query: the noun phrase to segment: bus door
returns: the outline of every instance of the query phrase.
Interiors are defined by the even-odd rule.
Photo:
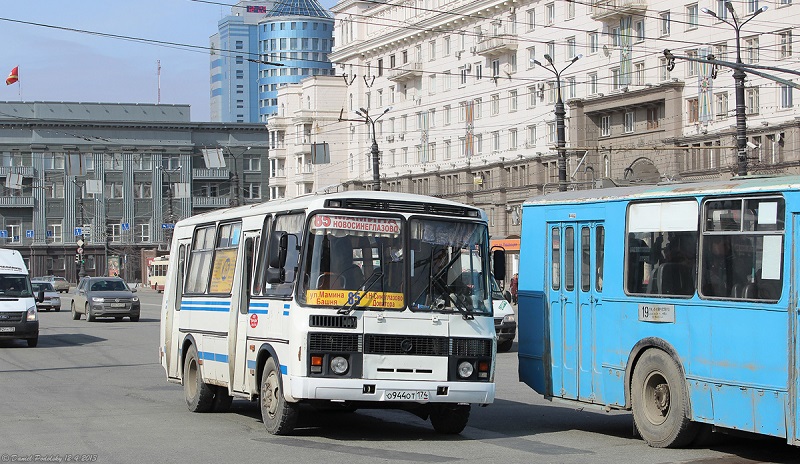
[[[165,290],[163,294],[164,316],[165,344],[165,354],[168,377],[179,378],[182,374],[182,368],[179,350],[180,339],[176,336],[174,331],[175,319],[179,318],[179,310],[181,306],[184,284],[186,263],[192,239],[178,240],[177,266],[174,272],[168,274],[169,281],[165,281]]]
[[[250,292],[256,240],[259,234],[256,230],[243,233],[243,244],[240,248],[241,255],[238,260],[242,264],[237,273],[238,281],[233,288],[231,297],[232,307],[232,318],[235,318],[235,328],[230,331],[229,344],[229,352],[234,354],[228,365],[232,390],[244,392],[246,387],[247,359],[247,331],[250,324],[251,316],[249,312]]]
[[[605,231],[599,222],[573,222],[569,223],[550,223],[548,237],[550,266],[549,291],[550,348],[552,368],[553,395],[569,399],[592,400],[595,392],[595,375],[593,371],[594,315],[599,306],[599,291],[602,287],[602,278],[597,266],[602,266],[602,240]]]
[[[788,440],[789,443],[797,445],[800,440],[800,340],[798,336],[800,329],[800,303],[798,303],[800,296],[800,240],[800,214],[793,214],[792,221],[793,233],[785,235],[785,240],[791,240],[792,252],[791,275],[790,286],[791,296],[789,300],[789,312],[791,320],[793,335],[790,339],[793,343],[793,352],[794,366],[789,366],[794,375],[790,375],[790,379],[794,382],[793,389],[790,389],[790,409],[794,414],[793,440]]]

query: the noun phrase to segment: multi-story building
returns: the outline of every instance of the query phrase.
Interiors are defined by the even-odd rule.
[[[559,91],[567,105],[567,178],[572,188],[594,186],[602,179],[634,182],[729,176],[736,163],[734,82],[729,69],[719,68],[713,80],[710,66],[684,59],[714,55],[718,61],[736,61],[735,29],[702,10],[706,7],[720,18],[730,18],[723,1],[601,0],[595,2],[507,0],[387,2],[345,0],[333,7],[336,23],[336,47],[330,57],[347,86],[341,94],[328,94],[330,99],[340,101],[345,119],[357,119],[356,109],[379,115],[391,107],[374,125],[381,152],[380,173],[384,189],[443,196],[481,206],[489,213],[494,237],[514,237],[519,235],[519,207],[523,200],[558,187],[557,128],[554,107]],[[793,88],[749,74],[746,84],[747,129],[752,170],[784,172],[797,170],[798,108],[793,101]],[[743,62],[799,70],[791,44],[800,11],[790,0],[778,0],[742,29],[741,44]],[[354,157],[348,167],[350,189],[372,186],[371,126],[341,121],[339,131],[355,135],[331,142],[331,160]],[[761,5],[757,2],[733,2],[737,14],[745,18]],[[670,49],[678,57],[675,69],[670,71],[663,50]]]
[[[116,104],[44,102],[0,102],[0,176],[3,187],[0,196],[0,240],[3,247],[18,248],[26,260],[32,275],[56,274],[75,282],[79,269],[75,262],[77,249],[82,247],[85,272],[90,275],[106,275],[113,270],[132,281],[142,280],[142,256],[167,252],[171,223],[194,214],[230,205],[266,201],[268,176],[262,169],[262,159],[267,160],[267,130],[263,124],[191,123],[189,105]]]
[[[334,75],[328,56],[333,46],[333,16],[315,0],[304,0],[289,2],[270,1],[242,1],[233,6],[231,14],[218,22],[219,32],[211,37],[211,121],[232,122],[266,122],[268,116],[277,113],[277,92],[281,86],[291,83],[295,83],[308,76]]]

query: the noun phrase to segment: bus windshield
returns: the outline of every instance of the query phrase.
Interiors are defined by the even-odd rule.
[[[299,301],[306,304],[344,308],[359,306],[364,307],[402,310],[405,306],[403,291],[403,231],[401,218],[362,216],[351,214],[335,214],[321,213],[310,217],[304,262],[304,274],[298,296]]]
[[[409,253],[410,271],[410,292],[409,296],[412,310],[451,311],[459,311],[467,315],[477,312],[483,314],[491,312],[489,294],[489,273],[483,271],[488,269],[488,257],[483,255],[482,250],[487,248],[488,235],[485,225],[474,223],[437,220],[412,219],[409,223],[410,247]]]
[[[33,297],[33,295],[29,280],[27,275],[9,274],[0,274],[0,298],[7,297],[21,298],[24,297]]]
[[[486,258],[480,251],[486,246],[487,232],[482,224],[439,220],[412,219],[407,224],[400,218],[393,218],[321,213],[310,217],[304,260],[304,274],[298,295],[300,303],[318,306],[332,306],[346,313],[357,308],[402,310],[410,304],[412,311],[459,311],[466,314],[491,312],[488,275],[481,270],[487,268]],[[403,237],[410,234],[407,246]]]

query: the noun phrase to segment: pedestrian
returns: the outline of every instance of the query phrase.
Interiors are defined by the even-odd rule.
[[[511,294],[513,304],[517,304],[518,288],[518,273],[515,273],[511,279],[510,282],[509,286]]]

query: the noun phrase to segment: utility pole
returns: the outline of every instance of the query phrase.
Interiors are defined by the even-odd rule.
[[[563,68],[559,71],[555,66],[554,62],[549,54],[545,54],[544,56],[550,67],[545,66],[537,60],[530,60],[535,64],[546,69],[555,75],[556,79],[557,99],[555,105],[555,111],[558,159],[557,159],[559,183],[559,191],[567,191],[566,163],[566,147],[565,118],[566,114],[565,107],[562,99],[561,84],[560,78],[562,73],[569,67],[582,57],[580,54],[576,56]]]
[[[229,206],[237,206],[241,205],[240,194],[238,170],[238,160],[236,155],[233,154],[229,147],[225,147],[227,150],[229,155],[233,160],[233,168],[230,179],[231,183],[231,197],[229,201]],[[241,156],[253,147],[247,146],[238,156]]]
[[[360,108],[360,111],[356,110],[356,114],[364,119],[365,124],[371,124],[372,138],[371,153],[373,177],[373,191],[381,191],[380,178],[380,166],[379,149],[377,140],[375,124],[379,119],[391,110],[391,107],[387,107],[379,116],[373,119],[369,115],[368,110],[364,108]]]
[[[79,271],[78,275],[80,279],[86,276],[85,263],[85,257],[83,247],[85,244],[85,239],[84,228],[85,224],[84,209],[84,199],[83,188],[75,182],[76,187],[79,189],[80,197],[79,201],[81,224],[81,232],[80,239],[78,244],[79,256]]]

